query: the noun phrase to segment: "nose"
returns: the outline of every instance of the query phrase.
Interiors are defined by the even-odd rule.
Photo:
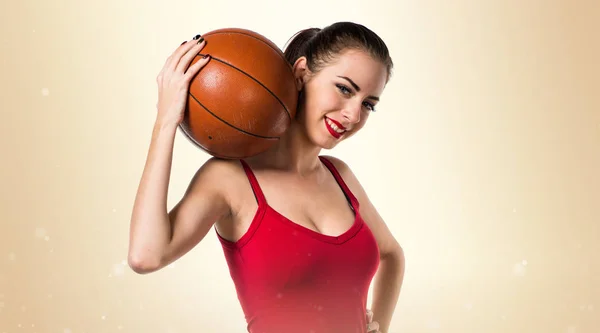
[[[342,115],[345,120],[352,124],[356,124],[356,123],[360,122],[361,112],[361,108],[362,106],[357,107],[353,105],[348,105],[347,107],[342,110]]]

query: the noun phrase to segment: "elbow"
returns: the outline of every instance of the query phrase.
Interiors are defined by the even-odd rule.
[[[400,264],[404,264],[405,260],[405,256],[404,251],[402,247],[398,242],[394,241],[392,246],[389,246],[386,250],[386,251],[381,252],[380,255],[382,260],[391,260],[399,262]]]
[[[135,252],[130,252],[128,256],[128,265],[132,270],[134,272],[138,274],[146,274],[154,272],[160,269],[160,260],[155,259],[148,256],[141,255]]]
[[[384,270],[388,272],[394,272],[392,273],[395,277],[394,280],[401,286],[404,277],[406,266],[404,250],[400,245],[396,245],[381,255],[381,263]]]

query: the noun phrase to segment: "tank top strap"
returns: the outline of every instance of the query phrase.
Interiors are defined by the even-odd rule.
[[[258,182],[253,172],[248,164],[243,159],[239,159],[242,165],[253,191],[258,204],[262,205],[266,204],[266,200]]]
[[[322,162],[330,171],[339,185],[354,209],[356,211],[358,211],[359,203],[357,199],[347,185],[338,171],[330,160],[323,156],[319,156],[319,158]]]

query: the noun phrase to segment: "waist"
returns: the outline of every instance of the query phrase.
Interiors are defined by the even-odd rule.
[[[248,332],[251,333],[360,333],[366,333],[366,309],[362,306],[358,306],[348,307],[347,305],[334,308],[327,306],[323,306],[316,304],[307,304],[304,306],[283,306],[271,308],[251,318],[248,318]]]

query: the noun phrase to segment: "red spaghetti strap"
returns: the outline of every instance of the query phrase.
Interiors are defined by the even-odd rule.
[[[331,161],[326,158],[322,156],[319,156],[320,159],[326,166],[330,171],[347,197],[351,202],[355,209],[358,209],[359,205],[358,201],[341,176]]]
[[[259,206],[266,204],[266,200],[258,182],[255,176],[250,167],[244,160],[240,160],[241,163],[248,178],[250,183],[256,199]]]
[[[366,333],[368,323],[364,314],[370,284],[379,266],[380,256],[377,240],[358,212],[357,201],[330,160],[322,159],[322,163],[329,171],[354,210],[354,223],[341,233],[325,234],[297,222],[286,217],[267,204],[253,172],[247,163],[241,162],[255,194],[259,206],[246,232],[233,243],[220,238],[231,277],[247,323],[246,331],[250,333],[268,332],[305,333],[311,330],[315,332],[357,332]],[[309,205],[295,209],[304,209],[307,216],[316,217],[319,211],[311,211],[320,205]],[[321,219],[322,223],[330,223],[331,227],[336,221]],[[315,200],[307,192],[305,200]],[[280,190],[294,190],[281,186]]]

